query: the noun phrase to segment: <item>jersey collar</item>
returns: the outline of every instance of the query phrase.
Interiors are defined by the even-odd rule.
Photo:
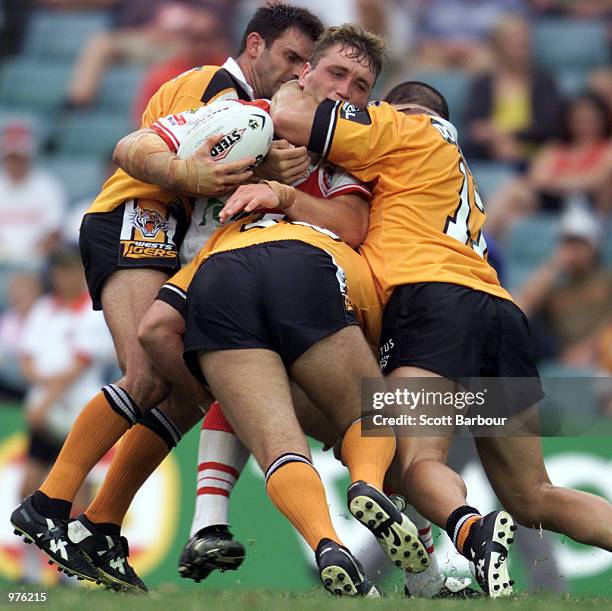
[[[245,90],[249,95],[251,99],[254,99],[254,92],[251,86],[247,83],[243,72],[237,62],[230,56],[221,67],[226,70],[235,78],[242,84]]]

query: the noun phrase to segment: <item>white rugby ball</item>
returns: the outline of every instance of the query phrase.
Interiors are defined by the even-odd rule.
[[[218,101],[193,111],[193,116],[188,119],[187,131],[181,142],[177,152],[178,157],[182,159],[192,156],[210,136],[217,134],[222,137],[210,152],[213,159],[221,163],[235,162],[252,156],[256,161],[253,167],[260,163],[267,154],[272,141],[274,130],[271,116],[265,111],[255,106],[242,104],[235,101]]]

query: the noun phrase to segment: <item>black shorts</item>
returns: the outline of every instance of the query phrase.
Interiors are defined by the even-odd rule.
[[[358,323],[346,294],[346,282],[343,270],[336,265],[332,257],[323,250],[299,241],[286,240],[259,244],[216,254],[209,258],[197,272],[188,290],[185,341],[185,361],[193,374],[202,379],[197,360],[198,352],[257,348],[273,350],[279,354],[287,369],[306,351],[320,340],[348,326]]]
[[[180,269],[179,253],[180,245],[187,229],[187,219],[181,204],[163,205],[149,202],[142,207],[137,200],[128,200],[110,212],[85,214],[81,224],[79,244],[87,282],[94,309],[102,310],[100,298],[103,285],[110,274],[119,269],[149,268],[167,272],[170,277]]]
[[[397,286],[384,310],[379,355],[379,363],[385,376],[401,366],[412,366],[431,371],[451,380],[464,383],[472,378],[533,378],[533,384],[521,385],[522,398],[517,403],[517,409],[523,409],[539,401],[543,396],[529,325],[525,314],[511,301],[455,284],[431,282]]]
[[[29,431],[29,444],[27,452],[27,456],[31,459],[44,464],[52,465],[56,460],[60,452],[63,443],[58,441],[35,429]]]

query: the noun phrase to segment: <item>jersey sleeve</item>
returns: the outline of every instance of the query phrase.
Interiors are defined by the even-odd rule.
[[[176,153],[181,143],[188,132],[191,118],[196,115],[192,110],[180,113],[166,116],[155,121],[150,127],[165,141],[172,153]]]
[[[163,84],[160,88],[150,99],[142,115],[141,128],[150,127],[160,118],[171,114],[175,114],[221,100],[235,100],[246,94],[238,90],[239,85],[227,71],[221,68],[212,66],[203,66],[188,71]]]
[[[308,148],[313,151],[322,155],[333,163],[341,166],[362,180],[369,181],[376,178],[376,172],[370,171],[381,156],[390,151],[395,141],[394,135],[397,125],[397,112],[387,103],[372,103],[362,110],[347,102],[325,100],[318,107],[315,113]]]

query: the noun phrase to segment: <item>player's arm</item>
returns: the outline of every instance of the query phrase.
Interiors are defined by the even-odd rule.
[[[327,158],[335,164],[344,168],[364,182],[371,182],[380,176],[380,160],[397,147],[398,124],[401,115],[387,103],[374,103],[363,109],[359,109],[350,104],[339,101],[325,100],[319,103],[292,82],[282,86],[272,99],[270,113],[274,123],[276,133],[297,145],[306,145],[310,151],[317,153]]]
[[[370,206],[364,198],[354,194],[341,195],[331,199],[316,198],[295,188],[273,182],[242,186],[229,198],[219,216],[221,223],[225,222],[239,212],[250,212],[260,209],[281,209],[290,220],[310,223],[331,231],[351,247],[356,248],[363,242],[368,231]]]
[[[213,196],[225,193],[248,180],[253,174],[248,168],[256,161],[252,158],[225,164],[216,163],[210,155],[211,150],[222,136],[215,136],[207,139],[204,145],[189,158],[179,159],[176,153],[158,133],[149,127],[129,134],[119,141],[114,150],[113,159],[126,173],[140,181],[157,185],[167,190],[195,196]]]
[[[297,81],[292,81],[282,86],[272,98],[270,106],[270,114],[273,120],[276,134],[297,146],[307,146],[309,142],[316,112],[319,105],[316,99],[301,89]]]

